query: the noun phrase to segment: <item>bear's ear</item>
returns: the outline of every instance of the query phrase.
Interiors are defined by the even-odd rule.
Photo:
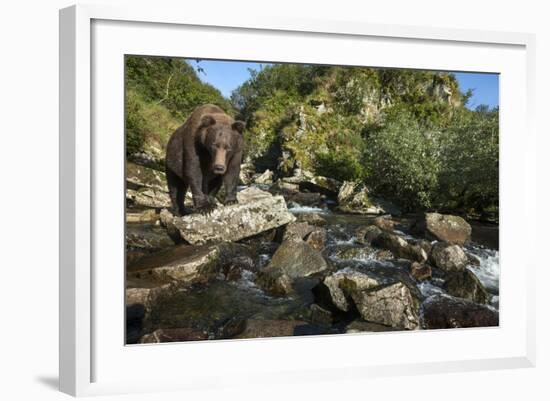
[[[242,134],[245,128],[245,123],[242,121],[236,121],[232,124],[232,128],[241,134]]]
[[[203,116],[202,115],[200,126],[201,128],[205,128],[215,124],[216,122],[213,116],[208,114],[207,114]]]

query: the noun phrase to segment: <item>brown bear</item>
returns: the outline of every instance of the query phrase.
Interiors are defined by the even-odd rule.
[[[216,204],[214,197],[223,183],[226,193],[225,204],[237,203],[236,190],[238,182],[242,157],[244,123],[240,121],[235,121],[216,105],[206,104],[196,108],[184,124],[173,133],[168,142],[165,163],[167,180],[171,201],[176,214],[183,215],[185,194],[190,187],[195,208],[202,212],[212,211]]]

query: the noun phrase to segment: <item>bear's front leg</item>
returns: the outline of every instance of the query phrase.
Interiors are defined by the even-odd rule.
[[[186,164],[186,169],[185,169],[187,181],[190,187],[192,193],[193,203],[196,209],[202,213],[207,213],[211,211],[216,207],[216,203],[215,199],[209,196],[202,191],[203,176],[198,159],[192,158],[188,158]]]
[[[229,205],[238,203],[236,195],[237,191],[237,186],[239,178],[241,161],[242,157],[242,153],[240,152],[233,156],[228,166],[227,171],[224,177],[224,185],[226,192],[226,196],[224,202],[225,205]]]

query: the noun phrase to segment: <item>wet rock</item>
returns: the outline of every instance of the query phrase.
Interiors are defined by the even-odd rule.
[[[160,224],[165,228],[168,235],[172,240],[175,244],[179,244],[185,241],[182,238],[179,230],[174,223],[175,216],[167,209],[162,209],[159,215],[160,219]]]
[[[393,232],[395,223],[387,216],[377,216],[373,221],[373,225],[384,231],[392,233]]]
[[[467,257],[468,257],[468,265],[475,267],[479,267],[481,263],[479,258],[473,254],[469,253],[470,252],[465,252]]]
[[[274,254],[267,270],[278,270],[286,274],[292,279],[303,277],[307,277],[324,271],[328,269],[328,265],[320,253],[316,251],[309,245],[302,241],[295,241],[287,240],[282,243]]]
[[[223,266],[236,257],[246,253],[247,249],[244,245],[234,244],[218,244],[198,246],[180,245],[141,259],[127,268],[127,278],[161,282],[175,281],[180,285],[188,285],[198,283],[205,283],[219,274]]]
[[[320,214],[316,213],[301,213],[296,216],[298,222],[303,222],[316,226],[323,226],[327,225],[327,222]]]
[[[345,329],[345,333],[350,333],[373,332],[379,332],[396,331],[396,329],[390,326],[386,326],[381,324],[363,321],[361,320],[355,320],[347,325]]]
[[[405,284],[400,282],[388,285],[365,291],[351,291],[351,296],[362,318],[367,321],[381,324],[392,327],[413,330],[420,328],[420,322],[419,311],[420,303],[418,299]]]
[[[338,195],[338,210],[339,210],[345,213],[366,214],[385,214],[400,215],[401,213],[399,209],[390,202],[373,196],[369,194],[369,190],[365,185],[358,182],[346,181],[340,187]]]
[[[272,171],[268,169],[266,169],[263,173],[259,174],[255,174],[252,180],[254,183],[259,184],[272,184],[273,182],[273,178],[274,176]]]
[[[237,241],[289,223],[295,221],[295,217],[288,211],[283,196],[272,196],[270,193],[251,187],[237,193],[238,204],[218,207],[208,214],[194,214],[181,217],[174,217],[173,224],[179,230],[181,237],[191,244],[202,244],[217,241]]]
[[[410,269],[410,273],[412,277],[419,281],[425,280],[431,278],[432,274],[432,270],[430,265],[416,262],[412,262]]]
[[[317,304],[311,304],[310,309],[311,313],[310,320],[313,324],[321,326],[328,326],[332,325],[334,319],[333,318],[332,313],[328,310]]]
[[[171,329],[158,329],[153,332],[149,334],[144,335],[139,342],[143,344],[148,343],[154,343],[177,342],[189,341],[208,340],[208,335],[206,332],[190,328],[173,328]]]
[[[409,244],[405,239],[397,235],[383,232],[373,239],[371,243],[375,246],[389,250],[396,257],[416,261],[421,263],[426,261],[428,257],[427,253],[418,245]]]
[[[373,259],[375,256],[375,252],[372,248],[364,247],[350,247],[339,251],[335,255],[336,257],[343,260],[351,260],[355,259],[358,260],[362,260]]]
[[[284,231],[283,238],[283,242],[284,240],[295,239],[302,240],[306,238],[306,236],[316,229],[316,227],[304,222],[293,222],[286,225]]]
[[[285,196],[285,197],[290,205],[307,206],[314,207],[318,207],[322,206],[324,199],[319,193],[314,193],[296,192]]]
[[[317,228],[305,237],[305,242],[309,245],[315,250],[320,252],[324,249],[327,239],[327,231],[323,228]]]
[[[288,275],[279,270],[273,269],[264,269],[258,274],[257,285],[261,287],[267,293],[276,296],[284,296],[292,294],[294,292],[292,284],[292,281]]]
[[[468,263],[468,257],[459,245],[452,245],[442,242],[438,242],[432,247],[432,251],[430,257],[435,266],[447,272],[454,272],[464,270],[464,269]]]
[[[379,228],[373,225],[368,226],[363,226],[358,228],[355,233],[355,237],[357,242],[363,244],[369,244],[384,232]]]
[[[294,320],[264,320],[248,319],[242,324],[243,330],[238,334],[232,337],[235,339],[256,338],[273,337],[279,337],[300,335],[316,334],[322,332],[318,329],[304,321]]]
[[[423,326],[428,329],[464,328],[471,327],[487,327],[499,325],[499,313],[495,310],[486,306],[474,303],[467,300],[446,295],[438,294],[430,297],[426,299],[422,306],[423,310]]]
[[[459,298],[463,298],[470,301],[482,304],[489,302],[489,295],[475,274],[467,269],[449,274],[445,282],[444,289],[451,295]]]
[[[142,280],[131,279],[126,282],[125,296],[126,314],[127,320],[142,319],[147,319],[159,299],[171,296],[176,290],[176,285],[172,282],[153,282]]]
[[[256,270],[256,266],[253,259],[247,255],[243,255],[241,256],[237,256],[233,258],[226,264],[222,268],[222,273],[225,279],[232,281],[240,279],[244,270],[247,270],[252,272]]]
[[[427,213],[415,223],[412,229],[415,233],[422,235],[429,239],[434,240],[443,241],[451,244],[464,245],[470,241],[472,229],[470,225],[462,218],[458,216],[435,213]]]

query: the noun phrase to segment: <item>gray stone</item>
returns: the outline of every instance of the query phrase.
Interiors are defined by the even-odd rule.
[[[413,232],[423,235],[429,239],[434,239],[452,244],[463,245],[470,241],[472,230],[470,225],[462,218],[458,216],[435,213],[426,213],[423,217],[416,222],[413,228]]]
[[[350,311],[351,306],[349,301],[350,293],[356,291],[362,291],[377,287],[381,285],[381,281],[377,278],[371,275],[351,269],[346,268],[326,277],[323,281],[323,285],[327,288],[331,303],[338,309],[345,312]]]
[[[327,225],[327,222],[320,214],[316,213],[301,213],[295,216],[298,222],[305,222],[311,225],[319,226],[323,226]]]
[[[361,316],[364,320],[397,328],[413,330],[420,328],[420,324],[419,309],[420,305],[419,301],[405,284],[400,282],[379,287],[366,291],[351,291],[351,296]]]
[[[321,254],[313,249],[310,245],[302,241],[287,240],[281,244],[274,254],[270,263],[266,269],[280,271],[293,279],[310,276],[327,270],[328,266],[325,260]]]
[[[216,241],[237,241],[289,223],[295,221],[295,217],[287,209],[283,196],[273,196],[269,193],[255,188],[248,188],[237,193],[238,204],[218,207],[208,214],[193,214],[180,217],[174,217],[172,222],[179,231],[182,238],[192,244],[203,244]]]
[[[412,262],[410,269],[410,273],[412,277],[419,281],[425,280],[431,278],[432,274],[432,270],[430,265],[416,262]]]
[[[425,262],[428,258],[428,256],[424,249],[418,245],[409,244],[405,239],[397,235],[383,232],[371,241],[373,245],[391,251],[394,256],[398,258],[402,258],[419,262]]]
[[[360,320],[355,320],[346,326],[345,332],[348,333],[374,332],[379,332],[396,331],[396,329],[392,327],[376,323],[368,322]]]
[[[467,269],[463,269],[463,270],[450,274],[445,281],[444,288],[450,295],[472,301],[477,303],[484,304],[489,301],[489,295],[475,274]]]
[[[170,328],[168,329],[158,329],[151,333],[145,335],[140,339],[139,343],[145,344],[146,343],[154,343],[177,342],[192,341],[207,340],[209,335],[205,332],[191,328]]]
[[[264,173],[254,175],[252,181],[257,184],[269,184],[273,183],[273,178],[274,176],[272,171],[268,169],[263,172]]]
[[[436,267],[448,272],[454,272],[464,270],[469,261],[467,256],[460,246],[456,245],[451,245],[440,241],[433,246],[430,258]]]
[[[467,300],[442,294],[438,294],[430,297],[425,300],[422,306],[423,312],[423,328],[430,329],[462,328],[471,327],[487,327],[499,325],[499,312],[484,305],[477,304]]]

